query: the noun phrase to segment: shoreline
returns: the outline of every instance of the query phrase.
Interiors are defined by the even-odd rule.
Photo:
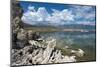
[[[23,29],[29,30],[33,30],[35,32],[76,32],[87,33],[91,32],[95,33],[97,31],[93,30],[81,29],[54,29],[56,28],[52,29],[44,28],[39,27],[41,28],[37,27],[39,28],[25,28]]]

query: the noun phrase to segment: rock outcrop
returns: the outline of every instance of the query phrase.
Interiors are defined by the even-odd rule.
[[[23,11],[22,8],[20,6],[19,2],[14,0],[12,1],[12,4],[11,4],[11,15],[12,17],[11,17],[11,20],[12,22],[11,22],[11,26],[12,26],[12,48],[17,48],[18,49],[18,48],[24,47],[22,45],[18,45],[23,43],[25,45],[27,43],[22,42],[17,38],[19,35],[18,34],[23,29],[21,18],[22,17]],[[20,41],[20,42],[19,42]]]
[[[11,5],[12,5],[11,9],[12,7],[11,12],[12,19],[11,17],[12,23],[11,22],[12,27],[12,48],[16,49],[20,49],[26,46],[27,45],[29,45],[28,40],[33,40],[31,39],[36,40],[38,40],[41,36],[40,37],[39,33],[28,30],[30,31],[28,31],[23,28],[23,23],[21,19],[21,18],[23,14],[23,10],[20,5],[19,2],[20,1],[13,0]]]
[[[47,44],[45,48],[39,46],[37,45],[39,44],[35,43],[29,46],[26,46],[22,49],[18,50],[12,49],[12,58],[13,60],[12,63],[13,61],[12,65],[26,65],[41,64],[56,63],[71,62],[76,62],[76,61],[75,57],[77,56],[69,56],[65,55],[67,56],[62,55],[62,54],[61,50],[55,49],[56,45],[56,39],[51,39],[51,40],[46,42],[46,44]]]

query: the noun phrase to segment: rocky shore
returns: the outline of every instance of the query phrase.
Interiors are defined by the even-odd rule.
[[[67,55],[63,55],[61,50],[54,48],[57,46],[56,39],[55,39],[52,37],[48,37],[47,39],[43,39],[38,32],[34,32],[31,30],[25,30],[23,27],[23,25],[21,19],[23,12],[22,8],[20,6],[19,2],[13,1],[12,4],[12,12],[11,16],[12,14],[12,20],[11,18],[12,24],[12,42],[11,57],[11,64],[12,66],[17,65],[27,65],[42,64],[56,63],[71,62],[77,62],[76,56],[77,57],[83,57],[84,55],[84,51],[80,49],[76,50],[71,50],[70,52],[72,55],[71,56]],[[66,49],[67,51],[67,48]]]

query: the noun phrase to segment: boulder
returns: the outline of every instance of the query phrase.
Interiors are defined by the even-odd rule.
[[[79,57],[83,57],[85,53],[82,49],[77,49],[79,50],[71,50],[71,53],[74,54]]]
[[[28,39],[27,31],[23,29],[21,29],[18,31],[17,38],[17,39],[21,41],[25,40],[29,40]]]

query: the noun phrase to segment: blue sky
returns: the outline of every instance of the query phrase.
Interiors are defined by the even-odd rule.
[[[51,9],[55,9],[60,10],[64,9],[68,8],[66,9],[70,8],[70,5],[66,4],[59,4],[55,3],[57,4],[53,3],[52,4],[50,3],[37,2],[31,2],[21,1],[20,3],[24,10],[26,12],[29,6],[29,5],[34,6],[36,10],[40,7],[44,7],[48,10],[47,11],[51,13],[52,12]]]
[[[96,20],[95,17],[96,17],[95,15],[96,7],[94,6],[78,5],[66,4],[49,3],[33,2],[21,1],[20,4],[24,11],[24,13],[22,19],[25,23],[33,24],[34,25],[39,23],[40,24],[46,23],[49,24],[55,25],[70,24],[82,24],[95,25]]]

